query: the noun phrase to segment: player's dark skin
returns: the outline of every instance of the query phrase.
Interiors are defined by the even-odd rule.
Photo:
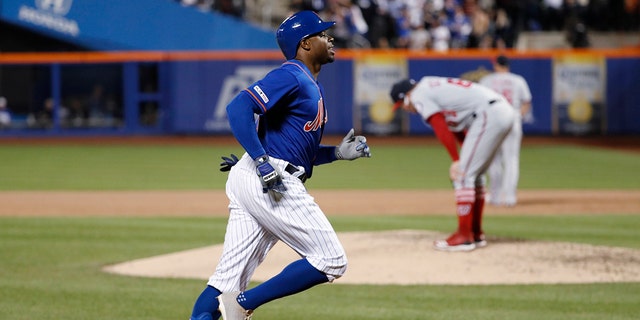
[[[311,36],[302,40],[301,41],[297,52],[296,59],[303,62],[312,73],[316,80],[322,65],[333,62],[335,59],[334,43],[333,45],[334,38],[329,35],[325,32],[323,32]]]

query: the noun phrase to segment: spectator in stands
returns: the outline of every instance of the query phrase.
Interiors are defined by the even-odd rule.
[[[510,19],[507,13],[504,9],[497,9],[496,14],[494,25],[494,32],[493,47],[501,49],[508,48],[512,48],[514,44],[515,40],[515,31],[513,27]]]
[[[640,30],[640,0],[626,0],[625,2],[624,9],[622,13],[622,23],[618,30],[628,31]]]
[[[446,15],[445,11],[441,11],[438,17],[434,19],[430,31],[432,42],[432,49],[436,51],[449,51],[449,44],[451,37],[450,31],[446,24]]]
[[[565,18],[565,26],[566,38],[569,44],[574,48],[585,48],[590,46],[587,34],[587,27],[585,24],[587,9],[585,5],[575,0],[565,0],[563,10],[564,8],[563,14]]]
[[[313,11],[319,13],[326,9],[326,1],[322,0],[291,0],[289,8],[292,12],[305,11],[310,10],[308,11]]]
[[[368,27],[368,32],[366,32],[365,36],[371,47],[376,48],[380,47],[379,41],[386,33],[388,28],[385,22],[387,18],[385,16],[386,12],[380,7],[377,0],[356,0],[355,2],[360,9],[363,18]]]
[[[445,14],[448,20],[449,19],[453,19],[455,12],[456,7],[460,5],[459,4],[458,0],[445,0],[442,10]]]
[[[99,127],[110,126],[114,125],[117,108],[117,104],[112,94],[105,93],[104,87],[100,84],[95,84],[87,100],[86,110],[89,112],[88,116],[89,125]]]
[[[587,7],[582,1],[572,0],[564,0],[563,9],[562,13],[564,20],[563,30],[565,30],[574,24],[586,21],[587,11]]]
[[[104,95],[104,86],[97,84],[93,86],[93,87],[87,99],[87,108],[89,112],[89,117],[92,119],[98,120],[106,118],[110,116],[110,113],[106,105]]]
[[[525,24],[524,29],[527,31],[542,31],[543,26],[542,25],[542,3],[538,0],[526,0],[525,9]]]
[[[4,96],[0,96],[0,129],[6,128],[10,127],[11,123],[11,114],[7,105],[7,100]]]
[[[359,48],[363,47],[382,48],[409,48],[420,51],[426,47],[436,50],[464,48],[514,48],[520,31],[565,31],[575,44],[573,46],[584,46],[582,30],[615,31],[640,31],[640,0],[439,0],[289,0],[289,13],[305,10],[311,10],[327,17],[337,16],[336,7],[348,7],[355,12],[354,20],[349,22],[349,13],[341,13],[345,27],[341,32],[338,25],[335,33],[336,45],[340,47]],[[174,0],[184,5],[213,10],[245,19],[245,11],[251,8],[251,3],[244,0]],[[433,32],[438,29],[438,36],[446,36],[444,30],[433,23],[432,16],[439,16],[443,13],[447,18],[446,22],[450,24],[448,46],[443,46],[442,40],[435,40]],[[274,2],[262,1],[263,5],[271,6],[270,10],[264,10],[270,14],[279,5]],[[569,17],[579,12],[581,25]],[[443,24],[442,19],[436,24]],[[464,14],[459,13],[461,7]],[[363,24],[356,20],[364,20]]]
[[[334,39],[334,45],[339,48],[369,48],[370,44],[365,36],[368,31],[368,26],[362,15],[360,8],[351,0],[336,0],[328,4],[328,9],[321,13],[323,20],[336,22],[335,27],[327,30]]]
[[[244,17],[245,11],[245,5],[244,0],[216,0],[213,4],[213,10],[217,12],[235,17],[241,19]]]
[[[88,120],[88,110],[86,109],[86,105],[83,98],[74,95],[66,98],[66,103],[68,107],[68,117],[60,117],[63,126],[74,127],[86,127]]]
[[[616,28],[615,24],[611,22],[615,19],[615,10],[612,10],[610,1],[605,1],[597,0],[595,1],[589,1],[586,16],[586,23],[592,30],[605,31],[615,30]]]
[[[452,17],[448,21],[447,25],[450,31],[451,37],[451,48],[456,49],[465,48],[467,45],[468,39],[472,29],[471,21],[466,15],[461,5],[455,5],[454,9],[454,13]]]
[[[27,119],[27,123],[29,127],[42,128],[49,128],[53,125],[54,113],[54,98],[47,98],[44,102],[42,108],[34,113],[30,114]]]
[[[487,49],[492,47],[493,37],[492,30],[492,26],[489,15],[483,8],[475,7],[471,17],[471,21],[472,29],[467,42],[467,48],[478,48]]]
[[[575,23],[571,23],[568,27],[566,31],[566,37],[567,41],[571,46],[573,48],[586,48],[590,47],[590,43],[587,32],[587,28],[585,24],[580,21],[576,21]]]
[[[411,38],[412,29],[410,21],[409,10],[405,4],[404,6],[400,7],[396,17],[395,18],[396,34],[396,38],[394,44],[394,48],[408,48],[410,44]]]
[[[389,10],[388,3],[385,1],[375,1],[376,5],[376,12],[369,23],[369,30],[367,37],[370,43],[373,48],[392,48],[397,32],[394,18]]]
[[[426,29],[424,24],[422,24],[412,28],[410,35],[409,44],[409,49],[418,51],[425,50],[429,48],[431,44],[431,36],[428,30]]]
[[[45,99],[43,103],[42,108],[34,113],[30,114],[27,119],[27,126],[35,128],[47,129],[52,127],[54,122],[54,116],[56,111],[54,99],[50,97]],[[68,111],[65,107],[60,105],[57,109],[58,117],[63,125],[67,125],[68,117]]]
[[[558,31],[564,29],[564,17],[562,13],[563,7],[563,0],[543,0],[542,3],[542,24],[543,30],[548,31]]]

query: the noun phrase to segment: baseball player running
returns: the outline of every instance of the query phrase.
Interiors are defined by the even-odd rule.
[[[325,32],[336,22],[325,22],[311,11],[301,11],[284,20],[277,30],[277,41],[287,61],[235,96],[226,109],[233,134],[246,152],[230,169],[225,189],[229,200],[229,216],[222,255],[214,273],[194,305],[190,320],[208,320],[221,318],[228,320],[250,319],[253,310],[270,301],[300,292],[319,284],[333,281],[344,274],[348,263],[345,252],[332,226],[303,184],[313,173],[313,166],[340,160],[351,160],[361,157],[371,157],[365,136],[355,136],[353,128],[338,146],[320,145],[327,116],[323,95],[323,87],[316,81],[322,65],[334,62],[333,39]],[[254,271],[277,241],[282,241],[300,255],[300,259],[288,265],[277,275],[252,289],[246,290]]]
[[[394,103],[394,110],[401,108],[406,111],[420,115],[433,129],[437,137],[446,148],[453,161],[449,171],[451,180],[455,189],[456,211],[458,218],[458,229],[446,239],[434,241],[434,248],[443,251],[469,251],[487,245],[482,227],[482,216],[485,199],[484,187],[485,183],[484,174],[498,148],[513,125],[515,114],[513,109],[503,97],[489,88],[462,79],[427,76],[417,82],[412,79],[401,80],[393,85],[390,94]],[[456,139],[462,144],[459,153]]]
[[[532,96],[526,80],[521,76],[510,72],[509,59],[503,55],[499,55],[493,63],[494,72],[482,78],[479,83],[486,86],[503,95],[516,111],[517,118],[512,129],[499,149],[487,172],[489,179],[490,193],[488,203],[499,206],[514,206],[517,202],[517,188],[519,177],[519,162],[522,137],[522,122],[532,122],[531,103]]]

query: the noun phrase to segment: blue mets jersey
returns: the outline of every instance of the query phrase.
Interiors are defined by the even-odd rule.
[[[304,166],[307,176],[311,175],[313,165],[325,163],[335,160],[333,153],[335,147],[320,146],[320,142],[322,138],[324,124],[327,120],[327,116],[323,98],[323,88],[313,77],[310,71],[302,62],[295,60],[289,60],[279,67],[270,72],[262,79],[252,84],[239,95],[248,94],[253,105],[252,110],[258,115],[258,137],[264,152],[242,141],[251,139],[250,133],[234,130],[234,134],[250,155],[254,158],[265,153],[272,157],[288,161],[293,165]],[[227,108],[228,113],[232,113],[234,108],[242,108],[238,104],[246,99],[234,99]],[[234,117],[230,116],[231,127],[234,128]]]

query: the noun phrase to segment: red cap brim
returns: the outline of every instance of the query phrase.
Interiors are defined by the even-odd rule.
[[[398,101],[394,103],[393,108],[392,110],[395,111],[399,109],[403,104],[403,100],[398,100]]]

